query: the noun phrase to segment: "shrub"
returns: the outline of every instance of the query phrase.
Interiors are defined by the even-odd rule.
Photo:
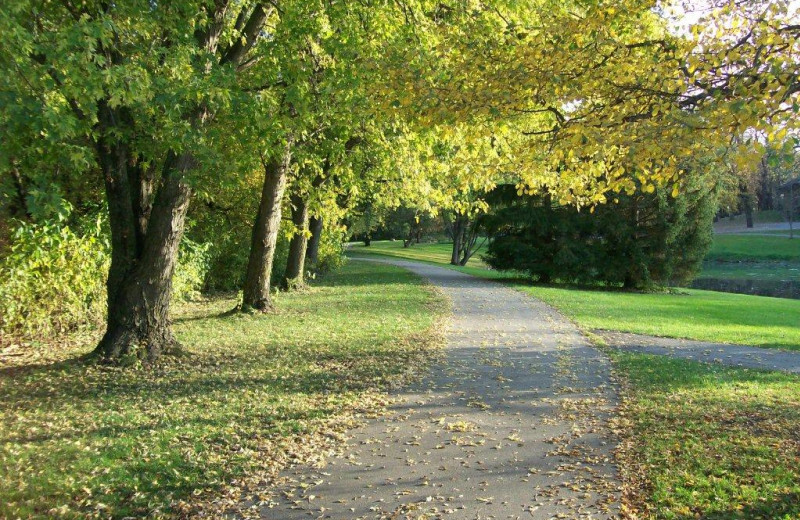
[[[109,247],[99,220],[84,233],[78,234],[61,219],[40,224],[20,223],[12,234],[9,254],[0,262],[0,331],[4,336],[49,337],[79,328],[96,326],[102,323],[106,307],[105,279],[110,261]]]
[[[344,243],[347,232],[345,228],[337,224],[330,225],[326,224],[321,236],[320,241],[317,263],[314,267],[315,272],[322,273],[335,270],[341,267],[344,263],[346,258],[344,254]],[[313,267],[307,263],[306,269]]]
[[[484,219],[491,239],[485,259],[493,268],[523,271],[542,282],[557,281],[576,283],[603,283],[647,290],[656,286],[685,283],[695,276],[711,243],[711,227],[715,204],[713,194],[706,187],[693,185],[684,193],[675,198],[659,189],[649,194],[640,191],[632,195],[620,195],[617,203],[598,206],[593,213],[585,210],[580,212],[570,206],[554,206],[546,196],[504,197],[503,190],[495,197],[495,209]]]
[[[198,298],[205,286],[207,276],[210,269],[211,259],[210,252],[212,243],[199,243],[184,237],[180,246],[178,260],[173,279],[173,301],[186,301]]]
[[[12,234],[7,254],[0,262],[0,336],[7,338],[13,337],[49,339],[74,330],[101,327],[104,323],[106,308],[106,288],[105,283],[110,262],[110,249],[102,218],[98,217],[89,225],[75,227],[84,230],[80,233],[66,223],[67,217],[63,215],[43,223],[19,222]],[[196,298],[202,290],[208,270],[210,245],[184,240],[181,245],[178,264],[173,281],[173,298],[178,301]]]

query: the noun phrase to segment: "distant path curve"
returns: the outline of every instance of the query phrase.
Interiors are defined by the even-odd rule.
[[[259,507],[259,517],[285,520],[315,518],[346,519],[408,518],[487,519],[613,518],[619,514],[620,484],[612,453],[615,443],[606,423],[618,401],[607,358],[590,344],[574,325],[543,303],[510,288],[445,268],[411,261],[369,259],[406,268],[429,280],[453,301],[453,316],[447,331],[447,347],[441,360],[435,363],[423,381],[402,392],[386,417],[371,421],[354,431],[342,456],[331,459],[324,468],[296,467],[283,472],[284,484],[273,493],[271,507]]]
[[[717,363],[737,367],[783,371],[800,375],[800,352],[771,349],[748,346],[705,342],[683,339],[675,339],[601,330],[597,330],[592,332],[600,337],[608,346],[622,350],[648,354],[661,355],[697,361]]]

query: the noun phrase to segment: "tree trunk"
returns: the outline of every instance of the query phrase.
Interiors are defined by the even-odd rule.
[[[318,261],[320,244],[324,224],[322,215],[318,217],[313,217],[310,219],[309,228],[311,236],[308,242],[306,253],[306,261],[312,265],[316,265]]]
[[[102,142],[98,145],[109,204],[109,217],[112,239],[112,262],[107,283],[108,297],[107,331],[94,352],[106,360],[126,364],[139,360],[153,361],[163,353],[177,350],[178,344],[172,333],[169,318],[169,308],[172,290],[172,279],[192,190],[184,181],[185,173],[196,165],[190,154],[176,155],[170,152],[165,162],[161,183],[151,204],[149,200],[152,184],[145,179],[136,165],[132,164],[125,145],[119,144],[108,146]],[[144,192],[149,196],[142,198]]]
[[[740,191],[739,194],[740,206],[745,215],[746,225],[747,228],[753,228],[754,225],[753,220],[753,203],[751,192],[748,185],[742,181],[739,186]]]
[[[28,206],[28,195],[21,175],[18,168],[14,163],[14,159],[10,160],[12,165],[10,170],[17,200],[16,209],[14,203],[10,204],[11,208],[11,214],[24,216],[27,220],[32,220],[32,215]]]
[[[282,156],[273,158],[264,164],[265,174],[261,198],[252,233],[251,247],[243,290],[242,311],[254,310],[265,312],[271,309],[272,305],[270,296],[271,274],[281,217],[281,204],[286,183],[288,170],[291,158],[291,142],[287,142]]]
[[[308,216],[308,203],[302,195],[296,194],[291,197],[292,208],[291,211],[291,217],[295,228],[295,232],[290,242],[287,264],[284,276],[282,282],[282,287],[287,290],[301,288],[305,284],[304,279],[306,252],[308,241],[307,233],[309,223]]]
[[[744,196],[744,209],[746,224],[746,228],[754,228],[753,214],[753,210],[751,201],[749,196]]]
[[[467,216],[463,216],[461,219],[460,231],[461,229],[460,248],[460,254],[458,260],[458,265],[465,266],[477,250],[484,244],[486,239],[478,245],[479,232],[481,228],[480,221],[478,217],[471,219]]]
[[[462,215],[456,214],[453,224],[453,245],[450,264],[453,265],[459,265],[459,259],[461,250],[462,230]]]

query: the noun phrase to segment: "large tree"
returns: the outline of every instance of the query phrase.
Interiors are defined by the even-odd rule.
[[[204,140],[216,114],[225,109],[232,90],[237,89],[237,75],[257,58],[257,49],[265,22],[275,8],[249,2],[114,2],[57,3],[17,2],[2,16],[2,31],[8,44],[6,56],[21,92],[41,97],[43,106],[62,106],[65,119],[56,125],[71,128],[75,139],[93,152],[108,206],[112,248],[112,260],[107,282],[108,292],[107,330],[96,351],[106,360],[153,359],[177,346],[168,321],[172,276],[195,179],[207,171],[208,149]]]

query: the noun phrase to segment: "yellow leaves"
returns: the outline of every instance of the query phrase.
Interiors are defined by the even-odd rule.
[[[445,430],[452,432],[468,432],[475,431],[476,425],[473,423],[466,421],[458,421],[454,422],[445,424]]]
[[[785,126],[779,129],[775,129],[768,134],[768,140],[772,142],[778,142],[782,141],[787,137],[788,130]]]

